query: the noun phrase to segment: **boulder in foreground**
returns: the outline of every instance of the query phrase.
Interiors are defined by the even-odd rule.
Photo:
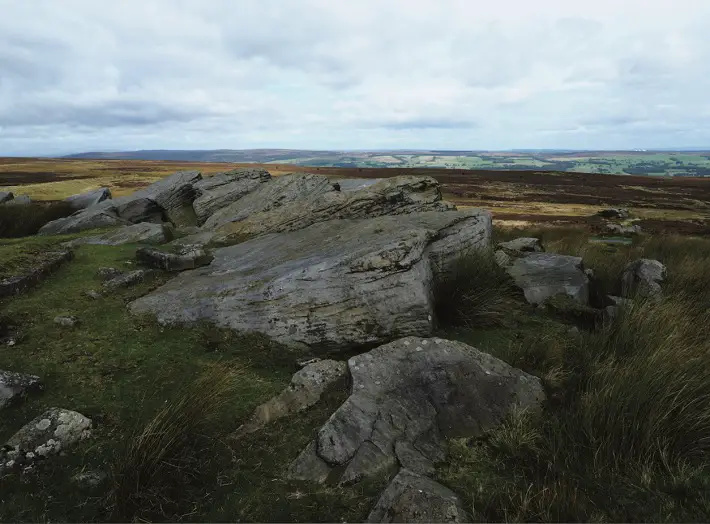
[[[526,300],[532,304],[540,304],[549,298],[559,294],[567,295],[582,304],[589,304],[589,279],[584,270],[581,258],[550,253],[539,253],[535,252],[512,260],[507,270],[517,285],[523,290]]]

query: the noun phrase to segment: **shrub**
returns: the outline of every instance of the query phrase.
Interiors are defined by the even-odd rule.
[[[42,226],[51,221],[71,215],[74,211],[68,203],[61,201],[55,202],[35,202],[25,205],[0,205],[0,238],[14,238],[33,235],[37,233]]]
[[[442,272],[435,283],[435,309],[438,320],[444,326],[479,327],[488,327],[506,324],[506,319],[515,303],[515,291],[505,270],[498,266],[490,249],[472,250],[472,251],[460,257],[447,272]]]

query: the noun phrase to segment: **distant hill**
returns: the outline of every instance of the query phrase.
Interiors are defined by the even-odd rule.
[[[345,151],[266,149],[224,150],[149,150],[118,152],[90,152],[68,155],[62,158],[78,159],[125,160],[145,160],[191,162],[254,163],[263,164],[276,163],[315,167],[428,168],[506,170],[529,170],[616,174],[635,174],[661,176],[710,176],[710,152],[678,150],[591,151],[549,150],[476,151],[410,150],[364,151]]]

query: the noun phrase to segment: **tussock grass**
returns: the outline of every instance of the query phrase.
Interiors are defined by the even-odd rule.
[[[471,251],[455,261],[450,270],[442,273],[435,284],[435,307],[437,318],[442,326],[460,326],[470,328],[504,325],[511,309],[516,305],[515,297],[516,293],[506,272],[496,264],[492,250],[481,249]]]
[[[123,455],[119,455],[113,467],[113,518],[122,521],[132,521],[139,509],[144,513],[175,501],[170,498],[175,495],[176,484],[199,469],[201,461],[200,453],[205,447],[205,438],[212,424],[218,417],[234,392],[234,379],[239,374],[219,365],[212,365],[198,378],[173,400],[169,400],[130,441]]]
[[[51,221],[71,215],[74,211],[68,203],[64,202],[33,202],[26,205],[0,205],[0,237],[9,238],[14,238],[28,236],[36,234],[42,226]]]

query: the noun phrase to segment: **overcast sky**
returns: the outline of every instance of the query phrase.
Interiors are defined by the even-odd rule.
[[[94,150],[255,148],[364,149],[411,148],[460,149],[563,148],[595,149],[710,146],[710,0],[430,0],[0,0],[0,154],[59,154]]]

